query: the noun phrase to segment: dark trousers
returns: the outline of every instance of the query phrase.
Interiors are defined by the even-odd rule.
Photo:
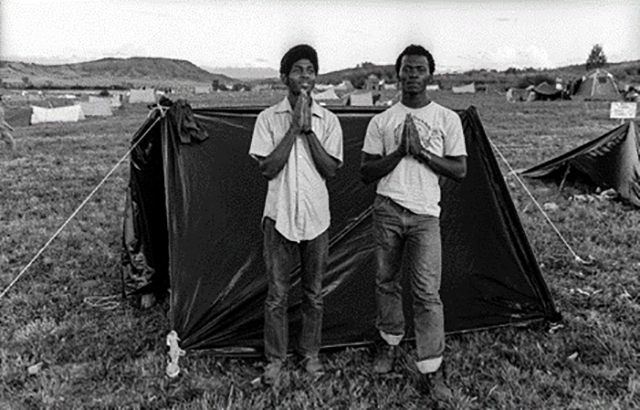
[[[265,316],[264,339],[265,356],[270,361],[285,361],[288,348],[288,318],[287,314],[290,283],[290,273],[300,259],[301,273],[302,299],[301,305],[302,317],[302,326],[299,342],[299,353],[306,357],[317,356],[320,348],[323,309],[322,288],[322,278],[326,270],[328,255],[328,231],[324,232],[314,239],[309,241],[293,242],[281,235],[275,228],[275,221],[266,217],[263,224],[264,238],[264,258],[268,283],[268,292],[265,304]]]
[[[377,264],[376,284],[377,292],[377,326],[384,339],[386,335],[395,335],[401,338],[405,331],[405,320],[403,312],[401,278],[403,261],[410,276],[413,299],[413,310],[418,361],[440,358],[445,348],[444,319],[443,308],[439,293],[441,281],[441,243],[439,218],[431,216],[415,214],[386,197],[378,195],[375,199],[373,213],[373,229],[377,245],[375,253]]]

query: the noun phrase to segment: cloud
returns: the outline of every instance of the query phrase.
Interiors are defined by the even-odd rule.
[[[504,69],[511,67],[518,68],[525,68],[529,67],[538,68],[548,68],[554,66],[546,50],[536,45],[530,45],[523,48],[517,48],[506,46],[500,47],[494,51],[486,53],[479,59],[481,64],[487,68]]]

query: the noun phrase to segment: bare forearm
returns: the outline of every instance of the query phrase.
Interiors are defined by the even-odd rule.
[[[462,156],[456,157],[440,157],[431,153],[424,149],[422,149],[418,154],[413,156],[422,164],[432,169],[435,173],[453,179],[460,182],[466,175],[466,157]]]
[[[339,166],[339,162],[329,154],[327,152],[316,136],[314,132],[304,133],[306,139],[315,165],[319,173],[326,179],[334,177]]]
[[[259,161],[260,169],[263,175],[269,180],[273,179],[284,167],[288,160],[292,148],[296,138],[297,131],[292,127],[281,141],[271,153]]]
[[[367,184],[375,181],[385,176],[395,169],[395,168],[405,155],[399,151],[395,151],[386,156],[375,156],[367,154],[363,154],[363,156],[360,171],[362,181]]]

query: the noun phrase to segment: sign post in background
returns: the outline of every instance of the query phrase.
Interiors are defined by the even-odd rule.
[[[622,123],[626,119],[633,119],[636,117],[637,107],[637,102],[612,102],[610,109],[610,119],[620,119]]]

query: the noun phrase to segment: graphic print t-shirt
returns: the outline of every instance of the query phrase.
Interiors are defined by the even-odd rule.
[[[406,116],[410,113],[416,126],[422,145],[430,152],[441,157],[450,156],[466,156],[466,150],[460,117],[453,111],[431,101],[427,106],[416,109],[410,108],[399,102],[386,111],[375,116],[369,124],[362,151],[368,154],[385,156],[397,150],[402,140],[402,133]],[[377,186],[377,193],[388,197],[397,203],[415,213],[440,217],[440,189],[438,181],[438,175],[429,168],[410,156],[405,156],[395,169],[380,180]]]

